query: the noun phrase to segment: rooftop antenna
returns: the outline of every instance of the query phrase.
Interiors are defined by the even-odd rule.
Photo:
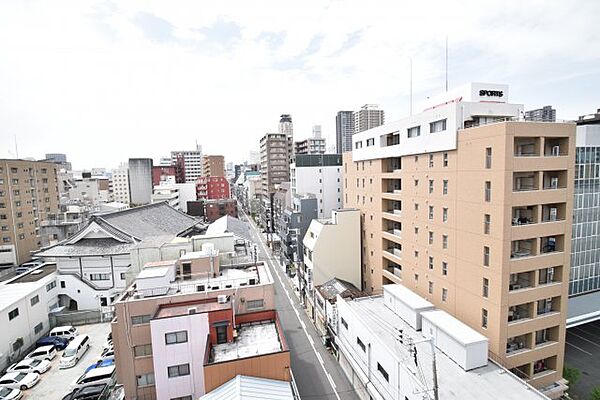
[[[448,92],[448,36],[446,36],[445,51],[445,91]]]
[[[15,133],[15,147],[16,159],[19,159],[18,150],[17,140],[17,136]]]
[[[412,70],[412,56],[410,59],[410,98],[409,102],[410,106],[410,115],[412,115],[413,111],[413,90],[412,85],[413,81]]]

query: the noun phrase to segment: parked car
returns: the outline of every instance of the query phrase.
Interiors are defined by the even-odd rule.
[[[114,365],[114,361],[113,359],[109,359],[107,360],[101,361],[93,364],[86,368],[85,372],[88,372],[93,369],[100,368],[108,366]]]
[[[0,378],[0,387],[5,387],[15,389],[25,390],[30,388],[34,386],[38,383],[40,379],[40,375],[36,373],[14,372],[9,372]]]
[[[114,346],[112,340],[107,340],[103,346],[103,352],[110,350],[108,349],[113,349]]]
[[[64,338],[68,340],[72,340],[78,335],[77,328],[74,327],[69,325],[70,326],[63,326],[57,327],[51,330],[49,334],[50,337],[60,337]]]
[[[64,351],[59,363],[59,368],[67,368],[75,366],[79,360],[85,353],[89,349],[90,345],[90,341],[88,335],[79,335],[74,339]]]
[[[107,386],[106,384],[99,384],[95,385],[87,386],[81,389],[77,389],[68,394],[64,396],[62,400],[97,400],[102,394]]]
[[[54,345],[55,346],[57,350],[63,350],[68,346],[69,342],[69,340],[61,337],[56,336],[50,337],[52,336],[47,336],[39,339],[36,343],[36,347],[46,346],[50,345]]]
[[[25,357],[27,359],[50,360],[54,359],[57,354],[56,349],[54,345],[45,346],[39,347],[30,353]]]
[[[20,362],[12,365],[8,367],[7,372],[23,372],[28,373],[32,372],[35,373],[42,374],[49,370],[51,366],[50,361],[46,360],[42,360],[30,358],[26,358]]]
[[[107,384],[111,387],[114,383],[115,377],[115,365],[101,368],[97,368],[83,374],[75,381],[70,386],[72,390],[81,389],[88,386],[103,384]]]
[[[22,392],[18,389],[13,389],[5,387],[1,387],[3,388],[0,388],[0,400],[20,400],[23,396]]]
[[[114,360],[114,348],[109,348],[102,352],[100,357],[97,362],[99,363],[105,361],[110,360]]]

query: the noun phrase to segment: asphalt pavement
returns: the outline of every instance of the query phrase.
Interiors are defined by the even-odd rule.
[[[570,367],[575,367],[581,371],[581,376],[579,380],[568,392],[576,399],[587,399],[592,389],[597,386],[600,386],[600,321],[596,321],[590,323],[567,329],[565,352],[565,364]]]
[[[291,284],[282,269],[272,256],[264,241],[263,236],[253,222],[244,214],[239,217],[248,222],[253,240],[258,244],[259,260],[267,262],[274,279],[276,307],[290,352],[292,373],[302,400],[321,399],[352,400],[359,399],[337,361],[322,343],[321,339],[312,322],[304,310]]]

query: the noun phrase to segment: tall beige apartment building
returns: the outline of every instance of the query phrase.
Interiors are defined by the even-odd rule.
[[[491,357],[554,399],[566,388],[561,376],[564,356],[566,307],[568,291],[575,141],[575,124],[519,121],[523,106],[507,103],[508,87],[504,85],[474,83],[431,103],[423,113],[354,135],[352,152],[344,153],[344,206],[362,209],[363,271],[363,289],[378,292],[383,284],[401,283],[488,337]]]
[[[202,172],[203,176],[224,177],[225,175],[225,167],[224,156],[220,155],[204,155],[202,158]]]
[[[262,181],[262,189],[261,194],[266,197],[269,193],[273,193],[281,183],[290,181],[290,161],[292,154],[292,137],[285,133],[267,133],[260,139],[260,156],[261,158],[260,169]]]
[[[20,264],[31,259],[31,253],[39,249],[41,245],[41,239],[39,235],[39,228],[42,221],[48,218],[48,214],[57,214],[59,206],[57,171],[57,165],[51,162],[44,162],[15,159],[0,159],[0,265],[10,266],[14,263]]]

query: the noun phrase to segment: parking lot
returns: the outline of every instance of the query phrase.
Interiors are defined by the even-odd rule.
[[[61,400],[69,391],[69,385],[78,378],[85,370],[90,365],[94,363],[98,360],[109,331],[110,331],[110,323],[98,324],[79,326],[77,328],[80,334],[87,334],[90,338],[90,348],[74,367],[66,369],[59,369],[59,361],[63,351],[59,351],[57,356],[51,361],[52,367],[46,373],[42,374],[40,383],[31,389],[24,391],[24,395],[23,399],[35,400],[39,399],[48,400]]]
[[[565,356],[565,365],[576,368],[581,371],[581,376],[579,381],[569,392],[574,398],[581,399],[587,399],[593,387],[600,385],[600,320],[590,323],[567,329]]]

